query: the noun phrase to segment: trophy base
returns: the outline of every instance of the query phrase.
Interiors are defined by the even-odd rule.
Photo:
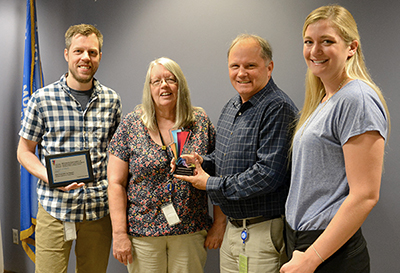
[[[176,168],[174,172],[174,174],[180,175],[193,176],[194,170],[196,168],[192,167],[178,166],[176,166]]]

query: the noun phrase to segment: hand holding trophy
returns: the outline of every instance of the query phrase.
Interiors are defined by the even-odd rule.
[[[178,130],[172,130],[171,132],[173,140],[173,143],[171,143],[170,147],[174,155],[176,166],[174,173],[175,174],[181,175],[192,176],[195,168],[194,164],[187,164],[186,160],[181,157],[182,152],[185,145],[188,141],[191,134],[191,131],[184,131],[180,129],[176,129]]]

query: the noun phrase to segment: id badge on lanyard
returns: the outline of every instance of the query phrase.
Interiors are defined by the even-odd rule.
[[[173,181],[173,179],[169,179],[168,182],[167,187],[169,194],[169,202],[166,203],[162,205],[161,209],[167,221],[169,226],[173,226],[181,222],[177,213],[172,203],[172,192],[174,188]],[[170,158],[160,130],[157,131],[159,131],[159,135],[162,143],[162,149],[166,154],[168,161],[170,161]]]
[[[169,226],[173,226],[181,222],[177,213],[172,203],[172,192],[174,188],[173,181],[174,180],[170,179],[168,181],[167,187],[169,194],[169,202],[166,203],[162,205],[161,209],[167,221]],[[159,129],[159,133],[162,144],[162,149],[166,154],[168,161],[170,161],[168,152],[162,136],[160,131]]]
[[[169,226],[173,226],[181,222],[174,207],[172,203],[171,197],[172,193],[174,186],[173,188],[172,180],[169,180],[167,187],[167,190],[168,188],[170,199],[169,197],[169,202],[165,204],[161,207],[161,209],[169,225]]]
[[[76,231],[76,227],[75,222],[63,222],[64,228],[64,240],[65,242],[69,241],[74,240],[77,238]]]
[[[242,251],[239,255],[239,273],[247,273],[248,271],[248,258],[245,251],[245,247],[246,241],[247,241],[249,236],[249,232],[246,226],[246,221],[244,218],[243,223],[243,229],[241,233],[241,239],[243,243]]]

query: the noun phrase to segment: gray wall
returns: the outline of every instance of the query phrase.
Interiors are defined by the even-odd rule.
[[[226,51],[230,42],[237,34],[245,32],[258,34],[268,39],[273,46],[275,67],[273,76],[277,84],[291,96],[300,108],[304,98],[304,77],[306,66],[303,60],[301,30],[304,19],[311,10],[330,1],[299,0],[204,0],[200,1],[158,0],[115,1],[105,0],[37,0],[40,47],[45,83],[50,83],[58,79],[67,69],[63,56],[64,43],[63,36],[69,25],[80,23],[96,24],[105,36],[103,57],[97,77],[102,83],[115,89],[122,96],[124,113],[130,112],[141,99],[141,92],[148,63],[157,57],[168,56],[180,64],[188,80],[192,95],[193,104],[204,107],[215,124],[223,104],[236,92],[229,83],[226,59]],[[351,11],[358,23],[367,64],[374,79],[384,92],[392,115],[392,134],[387,149],[380,201],[363,226],[364,233],[368,241],[371,258],[372,272],[397,272],[400,249],[400,236],[397,228],[400,224],[400,213],[397,195],[400,191],[398,167],[400,136],[399,132],[400,102],[398,71],[400,60],[398,52],[400,21],[400,1],[349,1],[339,0],[335,2],[345,6]],[[20,272],[33,272],[33,264],[24,253],[20,245],[12,244],[11,228],[19,228],[19,166],[15,156],[19,131],[25,20],[25,0],[0,0],[0,95],[0,217],[2,228],[5,269]],[[205,272],[218,272],[218,251],[210,251]],[[125,268],[110,256],[109,272],[125,272]]]

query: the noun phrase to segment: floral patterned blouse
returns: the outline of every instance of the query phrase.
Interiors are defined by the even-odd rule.
[[[135,237],[152,236],[178,235],[191,233],[210,228],[212,223],[208,210],[208,201],[206,191],[196,189],[188,182],[176,179],[167,175],[170,171],[170,160],[173,156],[171,150],[167,149],[169,153],[169,159],[162,147],[151,139],[148,130],[140,119],[141,109],[137,106],[134,111],[128,114],[120,124],[109,145],[109,152],[124,161],[129,163],[129,172],[127,190],[127,196],[128,234]],[[187,143],[184,147],[182,153],[189,153],[194,151],[201,155],[210,153],[214,150],[215,142],[215,129],[209,118],[203,110],[194,110],[195,122],[186,129],[192,132]],[[169,226],[161,210],[162,206],[171,200],[181,222],[173,226]],[[169,177],[173,179],[173,189],[170,196],[167,186]]]

